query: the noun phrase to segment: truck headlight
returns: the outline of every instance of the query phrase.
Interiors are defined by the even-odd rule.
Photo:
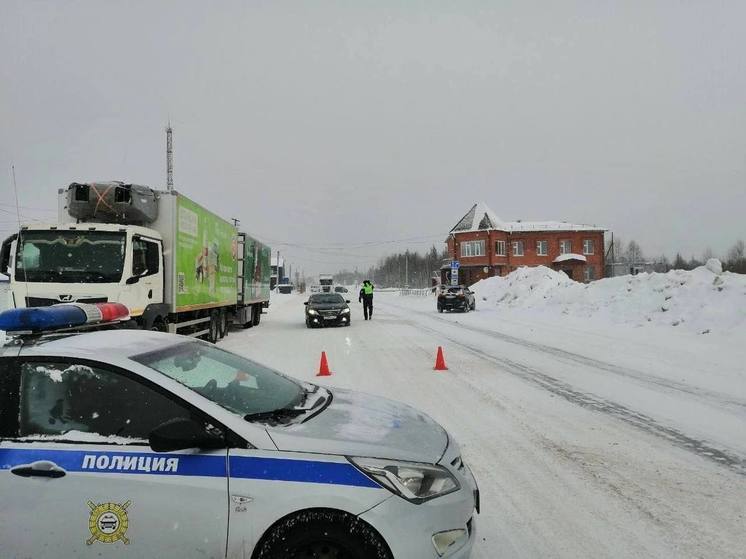
[[[447,469],[438,465],[357,457],[353,458],[347,458],[350,462],[375,481],[401,497],[415,504],[420,504],[429,500],[457,491],[460,487],[458,482]]]
[[[316,310],[312,309],[309,309],[308,312],[309,315],[316,315],[318,314]]]

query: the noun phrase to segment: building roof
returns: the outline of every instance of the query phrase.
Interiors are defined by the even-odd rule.
[[[450,233],[471,232],[485,230],[496,230],[510,232],[555,231],[605,231],[605,228],[592,225],[578,224],[561,221],[513,221],[507,222],[503,221],[483,202],[478,202],[467,212],[451,230]]]
[[[500,229],[502,221],[484,202],[480,202],[473,205],[472,207],[451,230],[451,232],[459,232],[474,231],[492,229]]]

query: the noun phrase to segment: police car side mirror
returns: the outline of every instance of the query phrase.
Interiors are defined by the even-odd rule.
[[[310,303],[307,301],[303,303],[305,304],[303,305],[307,305],[306,306]]]
[[[227,447],[223,436],[213,434],[207,431],[203,425],[191,419],[181,418],[174,418],[163,423],[154,429],[149,436],[149,445],[154,452],[165,452],[195,448],[204,449],[219,449]]]
[[[346,300],[346,302],[348,305],[351,301],[350,300]]]

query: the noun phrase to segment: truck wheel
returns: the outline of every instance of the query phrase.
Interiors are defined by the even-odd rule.
[[[218,321],[218,335],[220,339],[224,338],[227,334],[228,328],[227,314],[225,310],[221,310],[219,314]]]
[[[314,557],[323,558],[376,559],[392,559],[388,546],[378,533],[369,525],[353,516],[340,511],[318,509],[301,512],[283,519],[264,535],[254,555],[255,559],[281,559]]]
[[[209,326],[208,341],[211,343],[216,343],[219,339],[218,313],[213,311],[210,315]]]
[[[152,331],[163,332],[168,332],[168,328],[166,322],[161,318],[157,318],[153,323],[150,330]]]
[[[258,326],[260,323],[262,311],[261,303],[253,307],[253,314],[252,312],[253,324],[254,326]]]
[[[438,305],[437,309],[439,313],[443,313],[443,307],[440,305]]]

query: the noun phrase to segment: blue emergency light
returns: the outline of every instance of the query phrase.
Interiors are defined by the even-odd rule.
[[[28,332],[37,333],[92,324],[120,321],[129,318],[129,311],[124,305],[117,303],[81,304],[62,304],[45,307],[20,308],[12,309],[0,313],[0,330],[4,330],[9,333]]]

